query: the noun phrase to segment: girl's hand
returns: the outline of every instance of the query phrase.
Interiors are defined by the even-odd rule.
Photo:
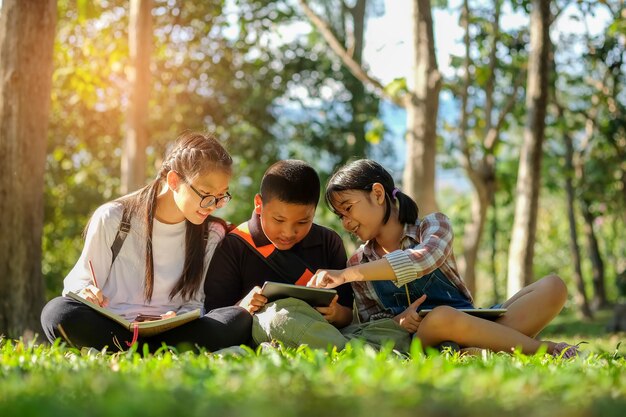
[[[261,288],[259,286],[255,286],[237,305],[247,310],[250,314],[254,314],[257,311],[264,307],[268,300],[261,292]]]
[[[317,270],[313,277],[308,281],[307,285],[308,287],[327,288],[334,288],[345,283],[346,281],[343,275],[344,270]]]
[[[394,320],[402,327],[412,334],[417,332],[419,326],[422,320],[417,311],[417,308],[424,302],[427,297],[426,294],[424,294],[410,305],[405,311],[394,317]]]
[[[171,318],[176,316],[176,312],[174,311],[169,311],[165,313],[160,315],[162,320],[163,319]]]
[[[109,302],[108,298],[104,297],[102,291],[97,287],[93,285],[89,285],[78,293],[78,295],[90,302],[91,302],[101,307],[105,307],[108,306]]]

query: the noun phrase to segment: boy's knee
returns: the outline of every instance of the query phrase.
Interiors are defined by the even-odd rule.
[[[336,344],[336,338],[344,339],[340,332],[327,322],[320,313],[304,301],[292,298],[286,298],[267,304],[263,311],[255,314],[252,327],[253,340],[257,344],[275,339],[281,341],[286,347],[296,347],[302,344],[307,344],[312,347],[325,347],[327,343]]]
[[[293,331],[292,327],[296,324],[300,324],[305,319],[307,325],[311,321],[310,317],[315,311],[303,301],[292,298],[285,298],[267,304],[262,311],[258,312],[254,315],[252,336],[256,343],[266,342],[276,338],[286,344],[290,344],[291,335]],[[307,311],[307,308],[314,311]]]
[[[295,309],[306,308],[311,308],[311,306],[306,302],[302,300],[295,298],[290,297],[288,298],[279,299],[268,304],[268,306],[271,305],[278,311],[287,311]]]

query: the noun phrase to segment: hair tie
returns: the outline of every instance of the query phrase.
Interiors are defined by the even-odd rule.
[[[396,199],[396,194],[401,191],[397,188],[394,188],[392,192],[392,198],[395,199]]]

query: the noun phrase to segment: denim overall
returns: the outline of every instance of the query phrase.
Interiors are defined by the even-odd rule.
[[[407,284],[409,291],[411,303],[426,293],[427,298],[417,309],[430,309],[442,305],[447,305],[454,308],[475,308],[472,304],[455,285],[451,283],[445,275],[438,268],[432,272]],[[391,281],[372,281],[372,284],[380,300],[386,309],[396,315],[401,313],[408,307],[407,292],[405,286],[398,287]]]

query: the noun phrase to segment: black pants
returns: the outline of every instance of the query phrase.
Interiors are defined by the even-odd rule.
[[[70,298],[64,297],[57,297],[48,302],[41,314],[41,323],[47,338],[51,343],[57,338],[67,339],[70,344],[77,347],[92,347],[100,350],[106,346],[110,352],[128,348],[127,342],[132,341],[133,334],[122,326],[85,305]],[[198,347],[213,351],[229,346],[245,344],[250,340],[252,320],[251,316],[245,309],[235,306],[215,309],[198,319],[151,337],[140,337],[138,340],[140,347],[147,343],[153,352],[164,344],[185,349]]]

